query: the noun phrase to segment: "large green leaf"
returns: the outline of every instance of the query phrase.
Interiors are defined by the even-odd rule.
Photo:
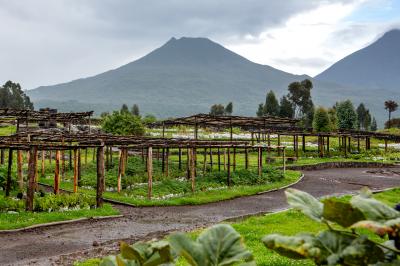
[[[329,265],[336,265],[341,259],[341,254],[345,248],[351,244],[355,237],[339,233],[339,232],[327,230],[322,232],[317,235],[317,238],[325,249],[324,248],[325,253],[321,254],[318,261],[320,263],[326,263]]]
[[[302,233],[295,236],[285,236],[277,234],[273,234],[265,236],[262,240],[266,247],[275,251],[281,255],[294,259],[304,259],[309,258],[313,259],[319,256],[324,252],[320,248],[320,244],[313,234],[308,234]]]
[[[369,240],[366,236],[362,236],[357,238],[348,246],[342,251],[341,255],[342,259],[342,263],[345,265],[370,265],[384,260],[384,254],[383,250],[374,243]]]
[[[312,219],[317,221],[321,221],[322,216],[323,212],[323,204],[311,195],[305,192],[291,188],[290,188],[285,191],[285,192],[287,199],[288,204],[292,206],[292,207],[301,211],[306,215]]]
[[[243,243],[242,238],[239,233],[236,232],[232,226],[225,224],[220,224],[214,226],[200,234],[197,240],[203,247],[206,255],[208,259],[211,263],[210,265],[231,265],[237,262],[244,260],[248,261],[252,259],[252,255],[245,247]]]
[[[189,264],[193,266],[208,265],[208,263],[203,246],[189,238],[186,234],[182,233],[177,233],[169,236],[169,241],[172,247],[177,253],[177,254],[181,255],[186,259]]]
[[[382,223],[377,222],[373,221],[365,220],[364,221],[360,221],[352,225],[351,228],[362,228],[367,229],[371,231],[379,236],[383,237],[384,235],[389,234],[393,232],[393,228]]]
[[[217,265],[225,266],[226,265],[232,265],[239,262],[252,260],[252,255],[243,245],[241,236],[229,225],[223,224],[216,225],[201,233],[196,241],[181,233],[175,234],[170,237],[170,242],[173,248],[188,261],[189,264],[198,266]]]
[[[400,218],[400,213],[391,207],[390,207],[379,201],[372,198],[368,197],[364,194],[362,194],[352,198],[350,202],[353,207],[359,209],[364,215],[366,219],[379,222],[384,222],[388,220],[397,219],[395,218]]]
[[[323,217],[327,220],[335,222],[340,225],[344,227],[348,227],[359,221],[365,220],[363,213],[359,210],[355,208],[349,203],[341,201],[337,199],[331,198],[332,199],[327,199],[323,201]]]

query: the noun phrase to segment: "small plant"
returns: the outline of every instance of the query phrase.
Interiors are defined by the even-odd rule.
[[[277,234],[272,234],[264,237],[263,241],[266,247],[273,250],[282,255],[294,259],[311,259],[318,265],[399,265],[400,243],[400,212],[372,198],[372,193],[366,189],[362,190],[360,195],[354,197],[348,202],[340,199],[330,198],[320,202],[308,193],[293,189],[287,189],[285,193],[289,204],[300,211],[313,220],[326,224],[328,229],[316,235],[307,233],[301,233],[294,236],[285,236]],[[382,243],[369,239],[367,235],[360,233],[361,229],[366,229],[382,238],[388,237],[387,241]],[[335,229],[340,226],[345,229]]]

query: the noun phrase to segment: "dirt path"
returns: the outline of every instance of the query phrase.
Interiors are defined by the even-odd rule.
[[[283,191],[277,191],[260,195],[245,197],[211,204],[196,206],[164,207],[147,207],[143,208],[119,207],[125,217],[111,220],[95,221],[87,221],[78,223],[31,230],[17,233],[0,234],[0,265],[34,265],[69,264],[77,258],[102,255],[116,249],[117,241],[123,239],[133,241],[163,236],[169,232],[177,230],[184,231],[190,230],[237,217],[245,216],[254,214],[271,212],[287,208]],[[374,173],[368,172],[374,169],[332,169],[304,172],[305,178],[294,187],[306,191],[318,197],[332,195],[354,193],[362,187],[367,186],[374,190],[400,186],[400,174],[392,172],[388,173],[382,172]],[[400,168],[387,170],[400,172]]]

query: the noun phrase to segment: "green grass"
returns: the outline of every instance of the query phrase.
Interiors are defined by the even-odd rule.
[[[7,136],[15,133],[16,131],[16,127],[11,125],[9,126],[1,126],[0,129],[0,136]]]
[[[78,210],[62,212],[39,212],[33,213],[24,211],[17,213],[0,213],[0,230],[14,229],[21,228],[33,225],[46,223],[53,222],[71,220],[85,217],[90,218],[90,217],[115,215],[119,214],[119,211],[111,206],[111,204],[104,204],[102,208],[83,210]]]
[[[287,170],[285,177],[281,180],[260,185],[246,186],[242,185],[238,186],[233,186],[230,188],[224,188],[216,190],[190,192],[178,197],[166,199],[155,199],[149,200],[145,198],[140,198],[127,196],[126,191],[121,191],[120,193],[114,192],[106,192],[103,194],[103,198],[124,202],[137,206],[161,206],[184,205],[195,205],[209,203],[244,196],[253,195],[257,193],[285,186],[294,182],[300,178],[301,173],[297,171],[293,171]],[[68,190],[72,190],[72,182],[61,182],[61,187]],[[95,190],[83,189],[81,188],[77,191],[95,196]],[[51,179],[42,179],[39,181],[52,185],[54,181]],[[158,186],[154,186],[153,189],[156,190]],[[163,189],[160,185],[159,189]]]
[[[286,211],[260,216],[255,216],[248,218],[243,221],[230,223],[244,238],[244,243],[253,254],[255,258],[257,265],[275,266],[298,265],[315,265],[309,260],[292,260],[279,255],[273,251],[267,249],[261,241],[262,237],[269,234],[276,233],[287,235],[294,235],[301,232],[317,233],[327,228],[323,224],[313,221],[298,211],[291,209]],[[399,203],[400,193],[400,188],[394,189],[373,195],[375,198],[383,202],[392,206]],[[99,264],[100,260],[98,259],[89,259],[89,260],[77,263],[73,265],[80,266],[94,266]],[[189,234],[194,237],[202,231],[198,230]],[[179,260],[177,265],[187,265],[183,260]],[[378,240],[374,235],[374,240]],[[350,198],[348,195],[344,198]]]

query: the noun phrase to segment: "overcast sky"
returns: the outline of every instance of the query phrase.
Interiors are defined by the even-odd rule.
[[[43,85],[51,85],[97,74],[119,66],[134,60],[160,46],[172,37],[207,37],[217,42],[255,62],[269,65],[288,72],[314,76],[341,58],[371,43],[389,29],[400,28],[400,0],[215,0],[141,0],[0,0],[0,84],[10,79],[21,84],[24,89],[30,89]]]

